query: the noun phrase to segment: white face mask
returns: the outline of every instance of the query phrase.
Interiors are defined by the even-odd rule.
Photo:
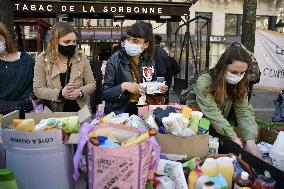
[[[234,85],[238,84],[243,78],[245,74],[243,74],[240,76],[235,75],[229,72],[227,72],[226,76],[225,80],[226,78],[227,83]]]
[[[127,54],[130,56],[139,56],[142,52],[143,45],[129,44],[131,43],[126,42],[124,46],[125,49]]]
[[[6,46],[5,42],[0,42],[0,54],[4,53],[5,51],[6,53]]]

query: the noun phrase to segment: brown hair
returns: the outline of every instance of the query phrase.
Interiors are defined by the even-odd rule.
[[[59,39],[64,36],[68,34],[73,32],[77,35],[76,31],[70,23],[66,22],[57,22],[52,28],[48,42],[47,51],[47,53],[49,57],[52,61],[58,62],[59,60],[59,56],[58,47]]]
[[[13,53],[17,52],[17,51],[12,40],[11,36],[8,31],[6,26],[1,22],[0,23],[0,35],[2,35],[5,39],[6,49],[7,53]]]
[[[235,101],[242,100],[247,94],[248,85],[249,77],[249,70],[247,69],[243,79],[236,85],[233,85],[227,84],[225,79],[228,65],[233,63],[235,60],[244,62],[248,64],[248,67],[251,63],[250,53],[239,43],[235,43],[233,44],[227,48],[218,61],[218,62],[214,68],[209,71],[209,73],[212,79],[212,83],[209,87],[210,92],[212,93],[215,100],[218,105],[224,105],[225,101],[228,99]]]

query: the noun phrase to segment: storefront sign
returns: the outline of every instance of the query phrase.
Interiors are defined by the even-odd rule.
[[[181,16],[189,14],[189,8],[193,3],[176,4],[166,3],[155,3],[153,2],[149,3],[143,2],[145,3],[133,2],[118,2],[114,3],[102,2],[88,2],[72,1],[74,2],[66,1],[27,1],[21,0],[23,1],[13,1],[13,12],[30,13],[42,13],[67,14],[69,13],[78,14],[86,13],[101,14],[136,14],[165,15],[170,15]]]

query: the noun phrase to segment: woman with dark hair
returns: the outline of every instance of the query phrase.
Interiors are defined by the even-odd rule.
[[[78,111],[87,104],[87,98],[95,89],[95,80],[88,60],[85,54],[78,50],[76,46],[77,35],[75,30],[71,24],[67,22],[58,22],[53,26],[48,43],[47,51],[40,54],[37,58],[34,73],[34,81],[33,85],[34,91],[36,97],[45,101],[45,105],[53,111],[60,112],[76,112]]]
[[[11,36],[6,27],[1,21],[0,23],[0,85],[0,114],[6,114],[11,112],[15,110],[20,110],[20,116],[24,117],[25,112],[33,110],[33,106],[31,101],[32,93],[33,74],[35,61],[33,57],[29,54],[24,52],[18,52],[13,44]]]
[[[228,137],[238,144],[242,146],[242,141],[237,136],[232,125],[231,125],[227,119],[231,107],[234,107],[236,117],[238,125],[242,130],[242,138],[246,145],[247,150],[256,156],[260,157],[260,153],[255,143],[258,132],[258,126],[256,122],[252,106],[248,102],[247,93],[250,74],[248,68],[251,63],[250,54],[239,44],[232,45],[223,53],[215,67],[207,73],[202,75],[198,78],[194,87],[193,87],[196,94],[196,100],[199,107],[206,117],[210,120],[213,127],[217,133]]]
[[[143,22],[137,22],[129,27],[127,31],[127,37],[126,42],[123,49],[113,54],[109,59],[107,65],[104,79],[103,94],[102,96],[105,101],[105,113],[115,112],[117,114],[123,113],[138,114],[137,103],[139,99],[142,88],[139,84],[146,80],[147,81],[153,81],[155,78],[155,72],[153,59],[154,47],[154,42],[153,35],[151,27],[147,24]],[[165,93],[169,88],[164,84],[161,88],[161,92]]]

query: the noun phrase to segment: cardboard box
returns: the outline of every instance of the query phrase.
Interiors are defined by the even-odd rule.
[[[73,160],[74,152],[73,145],[67,145],[62,142],[62,131],[58,130],[46,132],[42,131],[34,132],[18,132],[14,130],[8,129],[12,124],[12,120],[19,117],[19,112],[17,111],[4,116],[1,126],[2,128],[1,135],[6,155],[6,166],[12,169],[15,177],[21,189],[48,189],[52,188],[57,189],[72,189],[74,184],[72,179],[73,169]],[[32,113],[26,114],[26,118],[33,118],[36,123],[43,119],[54,117],[63,117],[75,115],[78,115],[80,124],[85,121],[90,121],[91,115],[86,106],[77,113],[67,113],[63,112],[53,113],[52,112],[46,113]],[[78,142],[74,140],[72,144],[76,143]]]
[[[208,155],[209,149],[209,135],[197,135],[192,137],[176,136],[158,134],[156,137],[157,141],[161,148],[161,153],[172,154],[183,155],[185,156],[187,160],[196,157],[204,158]]]
[[[204,158],[208,155],[209,149],[209,136],[207,135],[198,135],[193,137],[175,136],[169,135],[157,134],[156,139],[161,148],[161,153],[179,155],[183,156],[183,158],[188,159],[186,160],[196,157]],[[172,105],[152,105],[140,107],[138,108],[138,112],[139,116],[143,116],[145,112],[153,112],[156,108],[160,108],[165,109],[169,106],[171,106],[177,109],[181,110],[184,106],[185,105],[174,104],[170,104]]]
[[[276,180],[276,188],[280,189],[284,188],[284,172],[268,163],[254,156],[228,138],[223,137],[219,135],[220,140],[219,153],[222,154],[233,153],[239,156],[247,163],[259,174],[264,174],[264,171],[269,171],[271,175],[272,178]],[[278,133],[275,131],[264,128],[259,128],[258,142],[259,142],[263,141],[268,143],[273,144],[277,137]],[[239,137],[240,135],[240,129],[236,129],[236,132]]]

